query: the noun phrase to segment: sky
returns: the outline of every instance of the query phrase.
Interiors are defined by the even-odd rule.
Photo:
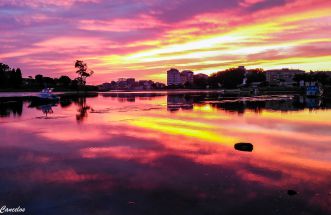
[[[0,0],[0,62],[5,63],[15,68],[20,67],[25,77],[40,74],[52,77],[66,75],[75,78],[74,62],[78,59],[84,60],[95,73],[88,83],[95,84],[106,82],[120,78],[134,77],[141,80],[151,79],[157,81],[165,82],[166,72],[169,68],[189,69],[197,73],[209,74],[232,67],[243,66],[262,69],[287,68],[310,70],[331,70],[331,0],[178,0],[174,1],[164,0],[6,0]]]

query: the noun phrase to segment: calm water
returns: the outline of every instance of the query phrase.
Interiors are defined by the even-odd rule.
[[[0,204],[11,208],[19,206],[25,208],[27,214],[143,214],[189,215],[220,214],[292,214],[331,214],[331,102],[314,99],[287,96],[225,99],[216,94],[195,92],[183,94],[149,93],[117,93],[101,94],[87,97],[69,96],[62,97],[59,103],[43,104],[24,98],[2,98],[0,105],[0,166],[1,170],[0,185]],[[249,142],[255,146],[252,152],[236,150],[233,145],[239,142]],[[288,190],[295,190],[296,195],[288,195]]]

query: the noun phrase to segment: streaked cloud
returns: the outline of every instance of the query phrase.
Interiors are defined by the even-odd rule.
[[[96,83],[121,77],[133,76],[142,79],[153,77],[164,82],[164,72],[170,67],[177,67],[181,69],[191,69],[198,72],[210,73],[233,66],[244,65],[251,67],[273,68],[286,67],[314,70],[318,69],[325,70],[331,68],[331,23],[331,2],[326,0],[308,0],[304,1],[294,0],[238,0],[232,1],[208,0],[202,5],[200,1],[195,0],[165,1],[148,1],[124,0],[116,1],[94,0],[40,1],[41,0],[23,1],[8,0],[0,2],[0,28],[3,29],[0,39],[0,60],[14,67],[21,67],[26,76],[41,73],[51,76],[70,74],[74,75],[73,62],[77,59],[85,60],[97,72],[90,82]]]

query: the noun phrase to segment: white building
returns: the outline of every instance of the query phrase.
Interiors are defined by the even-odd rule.
[[[181,77],[180,72],[176,69],[173,68],[167,71],[167,84],[168,86],[179,85],[181,84]]]

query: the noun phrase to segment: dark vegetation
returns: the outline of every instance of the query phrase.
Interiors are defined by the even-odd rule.
[[[77,78],[72,79],[68,76],[61,76],[57,78],[47,77],[39,74],[34,77],[22,78],[22,72],[20,68],[12,68],[6,64],[0,63],[0,91],[38,91],[46,87],[55,89],[55,91],[77,91],[75,90],[84,91],[97,91],[98,89],[96,86],[86,85],[86,79],[92,76],[94,72],[90,70],[85,62],[81,60],[77,60],[74,64],[76,70]],[[209,76],[199,75],[194,75],[193,79],[193,83],[187,83],[183,85],[173,86],[168,86],[168,89],[217,89],[221,88],[230,89],[236,89],[242,85],[245,77],[246,79],[246,86],[254,84],[259,87],[264,87],[267,89],[269,85],[266,81],[266,72],[262,69],[256,69],[246,70],[239,67],[237,68],[232,68],[214,73]],[[309,73],[301,74],[294,76],[294,81],[296,81],[298,87],[301,80],[306,82],[313,81],[319,82],[325,86],[331,86],[331,77],[326,74],[326,72],[311,72]]]
[[[294,81],[298,82],[302,81],[309,82],[318,82],[324,85],[326,85],[330,86],[331,84],[331,77],[326,74],[327,72],[320,71],[314,72],[311,71],[310,73],[300,74],[299,74],[294,77]]]
[[[83,90],[90,91],[97,90],[97,87],[88,85],[86,85],[86,78],[90,77],[93,73],[93,71],[89,70],[87,66],[83,61],[77,60],[74,66],[78,69],[76,72],[78,74],[78,78],[72,79],[68,76],[62,76],[55,78],[44,76],[40,74],[34,76],[34,77],[22,78],[22,72],[20,68],[15,69],[3,63],[0,63],[0,91],[38,91],[46,87],[53,88],[57,91]]]
[[[189,89],[207,89],[205,88],[213,89],[217,89],[221,88],[228,89],[237,89],[241,87],[245,87],[254,85],[258,87],[262,87],[266,89],[271,87],[275,89],[278,88],[269,84],[266,79],[266,72],[261,68],[247,70],[239,68],[232,68],[214,73],[209,76],[205,76],[195,75],[193,79],[193,84],[188,84],[176,86],[171,86],[171,88],[180,89],[184,88]],[[331,86],[331,77],[327,74],[328,72],[319,71],[313,72],[312,71],[307,73],[295,75],[293,79],[296,83],[295,87],[299,86],[300,81],[309,82],[313,81],[321,84],[325,86]],[[246,86],[242,84],[245,77],[246,79]],[[279,90],[286,89],[286,87],[281,86]]]
[[[22,73],[20,69],[21,68],[13,69],[15,68],[11,68],[7,65],[2,63],[0,63],[0,89],[9,88],[20,88],[22,85],[23,80],[22,77]]]
[[[224,71],[217,72],[212,74],[207,78],[195,77],[194,79],[193,88],[204,89],[208,86],[212,89],[221,88],[234,89],[239,87],[237,86],[242,84],[245,77],[245,70],[238,68],[231,68]],[[260,82],[261,85],[266,84],[266,77],[265,72],[261,69],[254,69],[252,70],[248,70],[246,74],[247,82],[245,83],[250,84],[254,82]]]

